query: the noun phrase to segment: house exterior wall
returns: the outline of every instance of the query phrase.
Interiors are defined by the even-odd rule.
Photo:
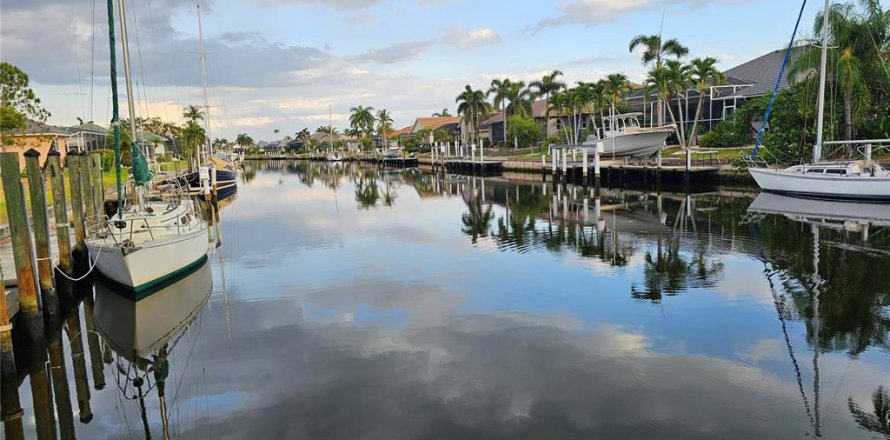
[[[67,136],[51,135],[18,135],[14,137],[16,141],[14,145],[5,145],[4,147],[6,152],[14,152],[18,153],[19,159],[19,166],[22,171],[25,167],[24,152],[32,148],[40,152],[40,164],[43,166],[52,145],[53,140],[55,140],[57,148],[61,155],[63,162],[67,154],[68,149],[67,142]]]

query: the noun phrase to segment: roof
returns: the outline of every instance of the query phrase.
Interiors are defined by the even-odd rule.
[[[535,118],[543,118],[546,116],[547,102],[546,98],[532,102],[532,113]],[[504,111],[497,111],[489,115],[480,122],[480,127],[489,126],[495,124],[502,123],[504,119]]]
[[[413,127],[412,126],[408,126],[401,129],[392,131],[387,133],[387,137],[395,137],[403,135],[410,133]]]
[[[67,129],[69,133],[74,134],[86,133],[93,134],[107,135],[108,129],[91,122],[87,122],[79,125],[68,127]]]
[[[28,135],[45,135],[66,136],[70,136],[71,134],[68,130],[62,127],[54,126],[28,119],[27,119],[24,129],[11,131],[13,135],[27,136]]]
[[[744,97],[758,96],[770,93],[775,84],[776,79],[783,62],[786,49],[781,49],[766,54],[762,56],[725,71],[724,75],[728,78],[736,78],[752,85],[739,90],[737,95]],[[802,53],[803,45],[792,50],[790,64]],[[787,69],[780,83],[780,90],[789,86]]]
[[[462,116],[449,116],[447,117],[427,117],[417,118],[411,132],[416,132],[422,129],[428,129],[432,131],[435,131],[444,126],[455,124],[455,125],[460,124],[462,120]]]

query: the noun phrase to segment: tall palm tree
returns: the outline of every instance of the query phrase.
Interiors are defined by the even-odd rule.
[[[507,124],[506,103],[511,81],[508,79],[492,79],[490,87],[486,93],[487,97],[493,97],[493,105],[503,113],[503,130],[504,140],[506,143],[507,135]],[[494,140],[492,136],[492,141]]]
[[[534,81],[530,83],[530,86],[538,96],[545,96],[545,99],[549,100],[552,93],[557,92],[566,88],[565,82],[558,80],[559,77],[563,76],[563,72],[559,70],[553,70],[552,72],[545,74],[541,80]],[[547,137],[550,138],[550,110],[548,105],[545,110],[545,115],[547,130]]]
[[[183,112],[182,116],[189,122],[195,123],[199,120],[202,120],[204,117],[203,113],[198,106],[194,105],[189,105],[183,109]]]
[[[350,109],[351,114],[349,120],[350,124],[352,128],[360,131],[365,136],[370,136],[373,131],[375,120],[373,107],[367,107],[360,105]]]
[[[276,139],[277,142],[278,138],[279,133],[280,135],[280,130],[276,128],[276,129],[273,130],[273,134],[275,135]]]
[[[454,100],[458,105],[457,113],[465,118],[469,123],[474,141],[479,138],[478,129],[479,131],[479,123],[482,117],[490,111],[491,105],[487,102],[485,93],[480,90],[473,90],[470,85],[466,85],[464,91]]]
[[[385,149],[387,146],[387,133],[392,131],[393,120],[390,113],[386,109],[382,109],[377,112],[377,120],[378,128],[377,126],[378,135],[382,136],[383,140],[383,145]]]
[[[308,150],[309,145],[310,141],[312,135],[308,128],[304,128],[295,135],[297,139],[302,141],[304,146],[304,150]]]
[[[441,112],[436,112],[432,114],[432,117],[450,117],[451,115],[449,112],[448,108],[444,108]]]
[[[641,61],[644,66],[654,63],[654,67],[658,68],[663,66],[664,58],[669,55],[673,55],[677,60],[689,54],[689,49],[681,44],[677,39],[669,39],[664,42],[661,35],[647,35],[641,34],[632,38],[629,44],[629,52],[633,52],[637,47],[642,46],[644,50],[641,56]],[[664,104],[659,98],[657,105],[658,113],[657,117],[660,125],[664,125],[664,114],[663,110]]]
[[[705,92],[710,87],[722,84],[725,80],[725,76],[716,67],[717,60],[711,56],[706,58],[694,58],[687,66],[687,70],[691,81],[698,94],[698,102],[692,129],[689,135],[689,146],[695,144],[697,128],[703,106]]]
[[[527,86],[525,82],[521,81],[511,82],[507,91],[507,99],[509,103],[506,108],[507,114],[511,115],[528,116],[532,116],[532,104],[537,95],[533,89]]]
[[[648,95],[655,93],[659,100],[669,100],[673,93],[674,87],[674,82],[672,73],[667,67],[656,67],[648,72],[648,75],[645,81],[645,93]],[[679,130],[677,132],[676,121],[671,106],[667,105],[667,109],[672,121],[675,126],[675,133],[680,140]]]
[[[688,71],[684,65],[678,60],[667,60],[664,67],[668,70],[670,79],[671,96],[667,100],[667,107],[670,108],[672,99],[676,97],[678,105],[679,129],[679,141],[681,146],[686,146],[685,127],[685,122],[686,118],[684,108],[686,90],[688,90],[690,83]]]

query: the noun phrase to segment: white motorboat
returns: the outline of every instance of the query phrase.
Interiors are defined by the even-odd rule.
[[[772,192],[807,197],[858,200],[873,200],[890,201],[890,172],[872,160],[873,145],[890,145],[890,139],[880,140],[845,141],[823,142],[827,52],[829,45],[829,32],[823,32],[822,49],[822,56],[819,74],[818,114],[816,123],[817,133],[812,163],[792,166],[785,168],[772,168],[762,161],[757,161],[756,156],[766,124],[770,109],[768,109],[753,152],[749,159],[749,172],[761,189]],[[822,148],[827,145],[863,145],[865,160],[857,161],[846,160],[838,161],[827,161],[822,159]],[[823,14],[823,29],[830,29],[829,25],[830,14]],[[830,0],[825,0],[825,11],[830,10]],[[784,70],[784,64],[780,76]]]
[[[344,158],[342,154],[338,151],[335,151],[327,155],[327,161],[336,162],[342,161]]]
[[[599,139],[595,136],[590,136],[582,145],[589,148],[596,148],[597,142],[601,142],[603,146],[601,153],[607,157],[649,157],[654,155],[664,147],[666,140],[675,130],[674,126],[644,127],[640,126],[638,119],[643,113],[626,113],[603,118],[603,139]]]
[[[134,143],[132,150],[131,178],[135,188],[131,203],[125,203],[125,196],[120,176],[120,161],[116,161],[117,181],[117,202],[111,214],[91,219],[89,235],[85,239],[86,246],[96,269],[107,278],[139,294],[196,266],[206,259],[208,248],[208,228],[201,215],[196,202],[190,199],[184,187],[175,182],[157,186],[158,193],[152,193],[150,174],[144,153]],[[120,122],[118,102],[113,13],[109,17],[111,64],[112,120],[115,156],[120,156]],[[135,134],[135,107],[130,68],[124,12],[122,3],[118,11],[121,22],[121,35],[131,132]]]

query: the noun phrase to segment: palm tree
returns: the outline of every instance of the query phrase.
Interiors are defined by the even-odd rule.
[[[243,148],[248,148],[254,144],[254,140],[250,136],[245,133],[237,134],[236,140],[236,144]]]
[[[274,133],[276,137],[276,141],[278,140],[278,136],[280,132],[280,130],[278,129],[274,129],[273,131],[273,135]]]
[[[392,130],[393,120],[390,113],[385,109],[383,109],[377,112],[378,134],[383,137],[383,145],[385,149],[387,146],[387,133]]]
[[[461,231],[471,237],[471,241],[474,245],[480,236],[485,237],[489,236],[490,224],[494,217],[491,204],[483,207],[481,188],[474,194],[470,191],[464,191],[463,198],[469,212],[462,214],[461,220],[464,226]]]
[[[548,74],[545,74],[541,80],[534,81],[530,83],[530,87],[534,89],[535,93],[539,96],[545,96],[545,99],[549,100],[552,93],[557,92],[566,88],[566,84],[558,79],[561,75],[562,77],[564,73],[558,70],[554,70]],[[547,137],[550,138],[550,110],[548,105],[545,110],[545,117],[547,129]]]
[[[655,67],[659,68],[663,66],[663,60],[666,55],[672,55],[676,58],[679,59],[685,56],[689,53],[689,49],[681,44],[677,39],[670,39],[664,42],[661,35],[645,35],[641,34],[632,38],[629,44],[629,52],[633,52],[638,46],[643,46],[644,50],[641,56],[641,61],[644,66],[648,65],[654,62]],[[663,102],[659,99],[657,106],[658,108],[658,120],[660,125],[664,125]]]
[[[843,110],[842,133],[843,139],[852,139],[854,125],[867,117],[873,96],[868,83],[885,77],[887,61],[886,54],[888,32],[887,28],[890,24],[890,13],[882,11],[880,5],[874,0],[862,1],[866,10],[861,14],[853,3],[834,3],[829,10],[830,25],[829,34],[828,66],[834,66],[826,72],[827,82],[840,92]],[[791,66],[788,77],[814,80],[818,75],[821,53],[821,43],[810,45]],[[814,26],[814,31],[819,41],[826,30],[822,29],[824,10],[817,15]],[[876,43],[876,38],[883,38],[881,43]]]
[[[350,124],[352,128],[360,131],[365,136],[370,136],[373,131],[374,123],[375,125],[374,108],[372,107],[366,107],[359,105],[350,109],[351,114],[349,120]]]
[[[299,132],[295,134],[297,139],[303,141],[304,150],[308,150],[309,145],[310,141],[312,135],[308,128],[304,128]]]
[[[645,93],[648,95],[655,93],[659,100],[669,100],[672,95],[674,88],[674,82],[672,73],[667,67],[657,67],[649,71],[648,75],[645,81]],[[667,105],[667,109],[673,123],[676,127],[676,122],[671,106]],[[681,138],[675,126],[675,132],[679,140]]]
[[[463,115],[465,119],[469,121],[474,143],[478,137],[478,128],[481,117],[488,113],[492,106],[487,102],[485,93],[480,90],[473,90],[470,85],[466,85],[464,91],[454,100],[458,105],[457,111],[459,115]]]
[[[185,107],[183,111],[183,116],[188,122],[195,123],[199,120],[201,120],[204,118],[203,113],[198,106],[194,105],[190,105]]]
[[[705,91],[710,87],[722,84],[725,80],[725,76],[716,67],[717,60],[711,56],[706,58],[697,58],[691,61],[687,66],[687,70],[691,81],[698,94],[698,102],[692,129],[689,135],[689,146],[694,145],[696,138],[696,131],[703,106]]]
[[[503,114],[503,129],[504,141],[506,141],[507,131],[507,123],[506,106],[507,96],[510,86],[511,81],[508,79],[494,79],[491,83],[490,87],[486,93],[486,96],[490,97],[494,94],[493,101],[494,107],[499,108]]]
[[[450,117],[451,115],[446,107],[440,112],[436,112],[432,114],[432,117]]]
[[[667,107],[670,108],[673,97],[676,96],[678,104],[679,130],[679,141],[681,146],[686,146],[685,127],[685,120],[686,118],[684,110],[685,107],[684,102],[685,92],[688,88],[690,83],[688,71],[682,63],[678,60],[667,60],[664,67],[668,70],[670,79],[671,96],[667,100]]]

